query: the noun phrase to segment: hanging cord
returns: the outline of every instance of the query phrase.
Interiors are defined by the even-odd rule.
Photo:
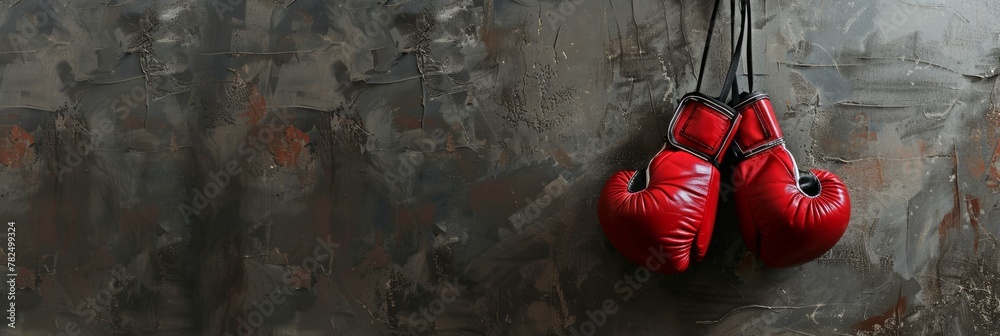
[[[715,25],[720,4],[722,0],[716,0],[711,16],[707,33],[707,35],[701,60],[700,68],[695,91],[700,92],[701,90],[703,80],[706,67]]]
[[[731,52],[735,52],[736,44],[736,31],[735,27],[736,13],[736,5],[735,7],[736,0],[730,0],[730,30]],[[738,98],[738,93],[739,89],[738,86],[738,78],[734,80],[731,96],[734,103]]]
[[[733,86],[733,82],[735,81],[740,59],[742,55],[743,40],[746,23],[746,16],[741,17],[740,32],[725,80],[723,81],[724,85],[722,91],[717,100],[722,101]],[[702,57],[701,64],[697,81],[696,91],[700,92],[708,59],[713,32],[719,9],[722,0],[717,0],[713,9],[705,45]]]
[[[743,0],[745,9],[744,15],[747,21],[746,34],[746,52],[747,74],[748,92],[754,92],[754,78],[755,74],[753,70],[753,55],[752,51],[754,46],[752,42],[753,21],[751,15],[751,0]]]
[[[741,3],[741,14],[745,20],[746,26],[744,29],[746,29],[746,59],[747,79],[748,89],[745,93],[752,93],[754,90],[754,79],[755,75],[753,69],[753,54],[752,33],[753,27],[751,15],[750,0],[739,0]],[[738,102],[738,78],[733,78],[732,84],[733,86],[732,97],[732,101],[734,104]],[[734,6],[735,0],[731,0],[731,7]],[[735,11],[733,11],[731,15],[735,16]],[[735,48],[734,46],[732,51],[737,52]],[[734,17],[730,20],[735,21]]]
[[[741,20],[739,36],[733,56],[730,63],[730,67],[726,77],[723,83],[725,83],[723,89],[718,98],[719,102],[723,100],[735,81],[737,72],[742,54],[742,49],[744,42],[744,33],[746,22],[746,16],[742,16]]]

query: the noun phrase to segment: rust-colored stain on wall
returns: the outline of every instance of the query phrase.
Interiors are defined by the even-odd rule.
[[[996,1],[753,1],[756,84],[772,96],[792,154],[804,168],[824,168],[841,176],[850,188],[854,210],[848,231],[838,245],[816,261],[790,269],[767,269],[746,254],[726,192],[707,259],[676,277],[653,274],[625,260],[607,242],[596,220],[596,194],[611,172],[642,167],[658,149],[678,98],[692,90],[711,6],[701,1],[376,0],[0,1],[0,219],[16,226],[16,329],[0,328],[2,335],[330,335],[991,334],[1000,332],[1000,204],[999,23]],[[728,56],[716,49],[708,63],[709,74],[720,81]]]

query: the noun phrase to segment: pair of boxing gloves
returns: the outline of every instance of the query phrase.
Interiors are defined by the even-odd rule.
[[[713,230],[721,192],[734,192],[737,216],[746,248],[769,267],[778,268],[798,265],[819,257],[835,245],[846,230],[850,217],[850,200],[846,185],[835,175],[824,170],[800,171],[786,147],[770,101],[766,93],[744,94],[745,99],[733,107],[724,106],[711,97],[695,93],[683,97],[670,126],[667,142],[645,170],[616,172],[603,187],[598,204],[599,221],[608,239],[626,258],[640,265],[663,264],[655,270],[668,275],[683,272],[694,262],[701,261],[708,250]],[[732,145],[738,154],[729,185],[725,189],[718,167],[725,152]]]
[[[823,170],[801,171],[787,148],[768,95],[757,92],[739,94],[729,103],[695,92],[682,97],[671,121],[664,145],[644,170],[617,172],[610,177],[601,191],[598,203],[599,221],[608,239],[626,258],[639,265],[661,265],[654,270],[672,275],[685,271],[691,264],[702,260],[708,250],[722,191],[734,193],[738,222],[746,248],[768,267],[779,268],[799,265],[819,257],[834,246],[846,230],[851,214],[850,198],[846,186],[836,175]],[[734,165],[732,176],[722,177],[718,168],[721,164]],[[736,153],[734,162],[722,162],[726,152],[732,148]],[[739,61],[738,49],[732,63]]]

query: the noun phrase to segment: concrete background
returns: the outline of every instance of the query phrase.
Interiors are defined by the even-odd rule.
[[[854,210],[850,227],[838,246],[818,260],[793,269],[767,270],[747,257],[731,211],[722,210],[707,260],[678,276],[651,275],[623,259],[606,241],[596,221],[596,193],[612,171],[640,167],[657,149],[678,97],[691,90],[711,6],[704,1],[530,0],[367,1],[255,0],[155,1],[3,0],[0,11],[0,215],[17,226],[17,329],[1,329],[8,335],[334,335],[845,334],[1000,334],[1000,286],[997,237],[1000,233],[1000,117],[995,100],[1000,52],[1000,2],[984,1],[886,0],[878,1],[756,0],[754,21],[758,86],[771,94],[791,150],[802,166],[830,169],[850,186]],[[708,73],[721,79],[722,49],[714,51]]]

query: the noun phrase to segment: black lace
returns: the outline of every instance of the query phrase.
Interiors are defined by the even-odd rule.
[[[738,0],[742,3],[740,7],[742,14],[740,28],[740,33],[733,47],[733,53],[728,71],[725,80],[723,81],[724,85],[721,93],[718,97],[719,102],[723,100],[728,92],[732,89],[735,95],[736,89],[736,75],[742,54],[742,50],[744,42],[744,34],[747,23],[749,8],[749,0]],[[714,31],[714,28],[717,20],[720,4],[722,0],[717,0],[713,9],[707,34],[706,42],[704,48],[697,80],[696,91],[700,92],[701,90]],[[737,0],[731,0],[731,7],[735,7],[735,1]],[[735,8],[733,8],[731,15],[735,18]],[[734,27],[730,32],[735,33]]]

